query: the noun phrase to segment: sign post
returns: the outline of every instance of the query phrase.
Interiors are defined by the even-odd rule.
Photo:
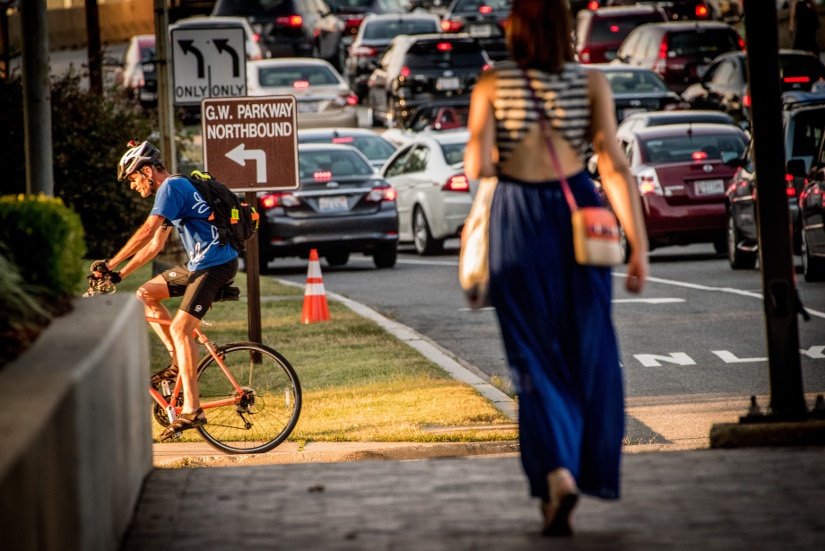
[[[294,95],[258,97],[211,98],[201,101],[204,167],[234,192],[245,192],[245,200],[252,205],[257,204],[257,191],[295,189],[298,185],[296,102]],[[258,234],[247,244],[246,261],[249,322],[249,340],[261,343],[260,298],[259,276],[260,272]]]

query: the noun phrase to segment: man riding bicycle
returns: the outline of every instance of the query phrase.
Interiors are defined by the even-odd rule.
[[[115,283],[126,277],[159,254],[164,247],[173,226],[177,228],[190,261],[159,274],[140,286],[135,295],[143,303],[147,318],[172,320],[170,324],[150,323],[168,350],[172,360],[171,365],[152,376],[152,385],[158,385],[163,379],[175,379],[180,371],[184,402],[180,414],[159,437],[163,441],[180,432],[207,424],[206,416],[200,406],[196,368],[198,358],[193,333],[221,289],[233,281],[238,269],[238,253],[231,245],[220,245],[217,228],[208,221],[212,211],[187,178],[168,174],[162,162],[160,151],[149,142],[137,143],[132,141],[118,164],[118,181],[129,181],[130,188],[145,198],[155,193],[154,205],[146,221],[111,259],[96,261],[90,269],[97,274],[109,273]],[[161,302],[167,298],[184,297],[174,318]],[[128,258],[127,264],[118,272],[112,271]]]

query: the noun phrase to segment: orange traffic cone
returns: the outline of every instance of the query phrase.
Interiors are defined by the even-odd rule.
[[[330,319],[318,254],[316,249],[312,249],[310,254],[306,288],[305,292],[302,315],[302,322],[305,324],[322,321],[329,321]]]

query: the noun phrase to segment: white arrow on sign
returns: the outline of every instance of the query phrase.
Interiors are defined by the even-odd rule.
[[[243,142],[236,147],[227,153],[226,157],[243,167],[246,165],[246,160],[253,160],[257,163],[256,170],[256,183],[267,183],[266,166],[266,155],[264,151],[259,149],[251,149],[247,151]]]

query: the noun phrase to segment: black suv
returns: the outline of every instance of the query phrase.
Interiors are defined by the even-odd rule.
[[[338,21],[323,0],[217,0],[212,12],[212,16],[242,16],[248,19],[254,31],[260,36],[262,47],[268,50],[268,56],[265,52],[263,57],[311,57],[316,42],[313,30],[323,27],[336,27]]]
[[[796,254],[801,253],[800,215],[798,201],[806,181],[805,175],[811,168],[825,130],[825,93],[790,92],[783,95],[784,154],[787,166],[785,180],[778,184],[785,187],[790,217],[793,227],[793,247]],[[733,269],[753,269],[756,263],[758,238],[757,234],[755,170],[753,159],[753,147],[752,143],[741,159],[727,160],[726,164],[739,166],[726,192],[726,205],[728,216],[728,242],[727,247],[729,263]]]
[[[367,105],[373,125],[382,120],[388,128],[406,119],[414,107],[437,98],[469,95],[481,72],[490,66],[490,59],[476,40],[466,34],[450,35],[398,35],[392,42],[368,81]]]
[[[442,18],[441,26],[444,33],[466,33],[478,40],[491,59],[500,60],[509,56],[505,40],[505,27],[511,7],[511,0],[454,0]]]

